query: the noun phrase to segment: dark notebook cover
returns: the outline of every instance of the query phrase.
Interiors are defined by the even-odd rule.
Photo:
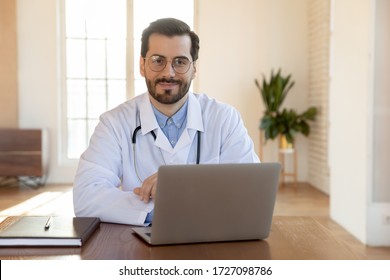
[[[82,246],[100,225],[100,219],[93,217],[52,217],[50,227],[46,228],[45,227],[49,217],[45,216],[10,216],[3,221],[0,225],[0,246]]]

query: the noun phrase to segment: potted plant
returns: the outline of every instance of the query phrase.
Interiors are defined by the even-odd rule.
[[[291,80],[291,74],[286,77],[282,76],[280,68],[276,74],[271,70],[271,76],[268,82],[263,74],[263,81],[261,85],[256,78],[255,83],[260,92],[266,109],[260,123],[260,129],[264,131],[265,141],[269,139],[274,139],[279,136],[281,140],[281,148],[286,148],[285,144],[291,144],[288,146],[292,147],[294,143],[294,138],[297,133],[301,133],[305,136],[310,135],[310,130],[309,121],[314,121],[317,113],[317,108],[311,107],[299,115],[294,109],[281,109],[281,106],[291,88],[294,86],[295,82]]]

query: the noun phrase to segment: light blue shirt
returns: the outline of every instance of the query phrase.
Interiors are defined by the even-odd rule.
[[[172,147],[174,147],[178,141],[183,131],[186,126],[187,117],[188,99],[187,99],[184,105],[171,117],[165,115],[160,112],[152,105],[153,110],[158,123],[163,132],[168,139]]]

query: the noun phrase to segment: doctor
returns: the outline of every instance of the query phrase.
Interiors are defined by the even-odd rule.
[[[147,225],[152,221],[153,207],[153,199],[156,193],[157,171],[160,165],[183,164],[237,163],[250,163],[259,161],[250,138],[239,114],[233,107],[219,102],[202,94],[196,94],[189,91],[191,82],[195,76],[199,47],[199,38],[184,22],[171,18],[156,20],[142,33],[140,71],[146,82],[148,92],[134,98],[103,114],[91,138],[89,146],[81,156],[74,184],[74,208],[76,216],[95,216],[106,222],[140,225]]]

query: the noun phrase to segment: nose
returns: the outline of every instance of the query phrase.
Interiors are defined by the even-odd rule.
[[[165,76],[174,77],[176,73],[173,67],[172,61],[167,61],[167,63],[165,67],[162,72],[163,76]]]

